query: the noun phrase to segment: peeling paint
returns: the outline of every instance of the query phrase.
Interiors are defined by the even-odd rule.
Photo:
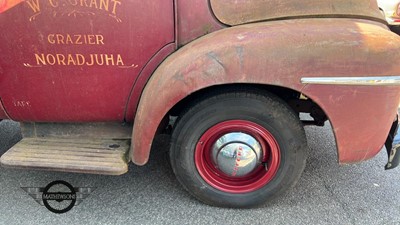
[[[379,151],[387,136],[388,130],[393,121],[392,117],[397,108],[400,97],[399,87],[359,87],[320,85],[305,85],[300,82],[302,77],[363,76],[386,76],[390,74],[400,74],[400,40],[398,36],[374,22],[351,19],[304,19],[306,20],[280,21],[243,25],[220,31],[197,40],[181,49],[166,60],[157,70],[143,92],[140,108],[134,123],[135,136],[133,146],[133,161],[141,165],[146,163],[153,137],[161,120],[174,105],[191,93],[211,86],[236,83],[257,84],[280,86],[298,91],[318,104],[330,119],[337,142],[339,161],[343,163],[355,162],[372,157]],[[332,43],[360,43],[351,47],[315,44],[328,40]],[[166,89],[170,90],[163,93],[162,98],[154,94]],[[397,43],[387,42],[395,37],[399,40]],[[375,33],[379,37],[370,37],[369,33]],[[184,79],[186,83],[181,82],[177,83],[178,79]],[[361,156],[357,149],[364,149]],[[359,30],[353,34],[349,29]],[[387,111],[376,110],[387,107]],[[368,98],[368,105],[364,100]],[[173,77],[180,73],[179,77]],[[237,37],[247,37],[242,39]]]

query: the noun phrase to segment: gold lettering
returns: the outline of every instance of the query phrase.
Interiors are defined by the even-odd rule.
[[[96,35],[96,42],[99,46],[101,42],[102,45],[104,45],[104,37],[101,35]]]
[[[73,6],[80,7],[92,8],[93,9],[102,10],[104,14],[110,15],[119,22],[122,22],[117,16],[119,9],[122,5],[122,0],[18,0],[21,1],[25,1],[30,9],[36,14],[30,18],[30,21],[34,20],[36,16],[41,13],[40,1],[48,1],[48,5],[53,8]],[[67,15],[72,14],[76,16],[77,14],[82,13],[80,10],[76,9]],[[90,15],[96,15],[92,12],[88,12],[84,9],[85,13],[90,13]],[[55,16],[58,14],[54,11],[53,14]]]
[[[15,107],[31,107],[31,103],[28,101],[14,101],[13,103]]]
[[[35,57],[36,59],[37,65],[46,65],[46,62],[44,54],[40,54],[42,55],[40,57],[39,55],[35,53]]]
[[[67,58],[68,56],[68,60],[67,64],[70,65],[76,65],[76,63],[73,58],[71,54],[68,54]]]
[[[119,66],[124,66],[124,64],[122,60],[122,58],[120,54],[118,54],[117,57],[117,61],[116,65]]]
[[[56,54],[58,65],[66,65],[65,62],[65,56],[62,54]]]
[[[56,58],[51,54],[47,54],[46,59],[48,64],[51,65],[55,65],[56,61]]]
[[[55,44],[54,35],[55,34],[49,34],[48,37],[48,42],[51,44]]]
[[[57,42],[57,44],[64,44],[64,36],[60,34],[56,34]]]
[[[76,59],[77,65],[81,65],[80,66],[85,64],[85,57],[81,54],[76,54]]]
[[[102,66],[125,66],[121,55],[119,54],[113,55],[115,54],[89,54],[87,55],[79,53],[73,54],[62,54],[56,53],[58,54],[35,54],[36,64],[39,66],[46,65],[73,66],[91,66],[95,65]]]
[[[95,57],[97,65],[103,65],[104,63],[103,54],[100,54],[101,58],[100,56],[101,62],[100,64],[98,54],[95,54]]]
[[[74,44],[70,35],[66,35],[66,42],[64,43],[69,44]]]
[[[78,4],[78,0],[68,0],[69,2],[72,6],[76,6]]]
[[[58,2],[56,1],[55,3],[54,0],[49,0],[50,5],[54,8],[58,7]]]
[[[28,0],[26,1],[27,3],[33,11],[35,13],[40,12],[40,7],[39,0]]]
[[[112,0],[110,1],[114,2],[112,13],[112,14],[116,15],[116,10],[117,4],[120,5],[121,5],[121,2],[118,0]]]
[[[112,54],[109,55],[105,54],[105,57],[106,65],[114,65],[114,58]]]
[[[103,9],[103,6],[105,11],[109,11],[109,0],[100,0],[100,9]]]
[[[91,63],[86,63],[86,65],[90,66],[94,65],[94,59],[93,54],[90,54],[91,61],[89,62]]]
[[[91,45],[104,45],[104,37],[103,35],[95,34],[97,35],[91,34],[85,35],[77,34],[73,35],[67,34],[48,34],[47,39],[48,43],[53,44],[57,44],[62,45],[60,44],[71,45],[80,45],[84,44]]]
[[[87,35],[88,37],[88,44],[89,44],[91,45],[96,44],[94,40],[94,37],[96,36],[92,35]]]
[[[94,4],[96,9],[98,8],[97,4],[97,0],[91,0],[90,5],[91,9],[92,8]]]
[[[83,6],[89,7],[86,1],[87,0],[80,0],[80,6]],[[83,4],[84,2],[84,5]]]
[[[75,43],[76,44],[82,44],[81,37],[81,35],[74,35],[75,38],[76,36]]]

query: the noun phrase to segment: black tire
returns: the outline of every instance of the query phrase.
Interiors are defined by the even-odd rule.
[[[188,192],[201,201],[210,205],[224,207],[234,207],[245,208],[257,206],[270,200],[292,187],[296,183],[305,167],[308,149],[304,129],[299,119],[291,108],[278,97],[260,90],[249,90],[237,91],[229,90],[222,93],[214,93],[194,103],[184,111],[177,121],[172,134],[170,154],[171,165],[178,180]],[[231,193],[234,191],[224,191],[220,188],[212,187],[213,182],[205,180],[199,172],[198,160],[195,163],[195,153],[201,137],[212,127],[225,121],[237,121],[235,120],[245,121],[262,127],[270,133],[275,138],[279,151],[280,164],[276,167],[276,171],[272,178],[263,186],[251,191],[242,191],[238,193]]]

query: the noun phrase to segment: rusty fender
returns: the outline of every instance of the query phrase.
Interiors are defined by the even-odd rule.
[[[230,25],[235,25],[258,21],[272,20],[280,18],[301,17],[336,17],[367,18],[385,23],[385,19],[383,15],[379,10],[376,0],[331,0],[327,1],[315,0],[306,0],[295,2],[291,1],[271,0],[235,1],[234,5],[231,1],[221,0],[210,0],[210,5],[217,19],[219,19],[222,23]]]
[[[164,61],[151,77],[142,94],[134,122],[131,157],[135,164],[142,165],[147,162],[153,139],[160,123],[174,105],[192,93],[211,86],[238,83],[274,85],[288,88],[301,92],[313,100],[323,109],[330,119],[336,139],[340,163],[357,162],[374,156],[380,149],[385,141],[397,109],[400,91],[398,86],[353,86],[301,84],[301,77],[356,77],[400,75],[400,39],[382,24],[366,20],[348,19],[300,19],[293,20],[269,22],[245,25],[229,28],[207,35],[183,47]]]

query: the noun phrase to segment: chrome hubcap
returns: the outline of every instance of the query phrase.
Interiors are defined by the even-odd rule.
[[[261,164],[262,154],[262,148],[260,144],[256,139],[249,135],[244,133],[238,132],[231,132],[233,133],[228,133],[220,137],[215,143],[212,148],[212,158],[215,165],[218,169],[226,175],[232,177],[242,177],[247,175],[254,171]]]

